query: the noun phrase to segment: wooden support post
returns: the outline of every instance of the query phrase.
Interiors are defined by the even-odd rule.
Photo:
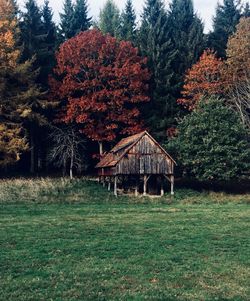
[[[164,179],[161,175],[161,196],[164,196]]]
[[[117,176],[115,176],[114,181],[114,194],[117,198]]]
[[[174,175],[169,175],[171,176],[164,175],[169,182],[170,182],[171,186],[171,194],[173,197],[174,193]]]
[[[139,191],[138,182],[139,182],[136,178],[136,182],[135,193],[135,197],[138,197],[139,193]]]
[[[111,191],[111,178],[109,178],[108,187],[108,191]]]
[[[147,183],[150,177],[151,176],[144,175],[144,182],[143,195],[146,196],[147,194]]]
[[[174,175],[171,175],[171,194],[173,197],[174,193]]]
[[[144,180],[143,191],[143,195],[146,196],[147,194],[147,179],[146,181],[147,176],[145,174],[144,176]]]

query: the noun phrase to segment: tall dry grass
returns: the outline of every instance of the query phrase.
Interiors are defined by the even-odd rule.
[[[77,179],[70,181],[69,179],[59,178],[49,178],[29,179],[21,178],[17,179],[0,180],[0,203],[12,203],[25,202],[42,203],[46,202],[53,203],[58,203],[65,202],[70,203],[75,202],[88,203],[121,202],[129,204],[142,203],[177,204],[179,203],[188,205],[197,204],[227,203],[231,202],[236,203],[250,203],[250,194],[243,194],[235,195],[223,193],[218,193],[206,191],[202,192],[198,192],[190,189],[177,189],[174,198],[171,198],[169,192],[162,198],[143,197],[135,198],[133,195],[129,196],[120,196],[117,198],[114,197],[112,191],[108,193],[107,189],[98,184],[94,181],[87,178]]]
[[[42,178],[36,179],[27,179],[19,178],[21,179],[16,179],[0,180],[0,202],[7,202],[30,201],[40,201],[44,197],[50,195],[56,195],[60,193],[60,191],[64,190],[71,185],[70,180],[61,178],[61,179]]]

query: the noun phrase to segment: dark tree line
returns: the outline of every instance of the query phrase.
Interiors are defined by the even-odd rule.
[[[204,35],[204,25],[195,10],[192,0],[173,0],[167,10],[162,0],[145,0],[142,14],[140,18],[136,15],[132,0],[127,0],[122,12],[112,0],[107,0],[96,22],[89,14],[89,7],[91,3],[86,0],[64,0],[59,24],[54,24],[53,13],[48,0],[40,8],[35,0],[26,0],[24,10],[20,11],[13,0],[14,13],[20,30],[13,34],[18,36],[15,47],[21,52],[18,61],[20,65],[19,72],[22,76],[22,80],[8,83],[16,98],[21,98],[23,111],[19,116],[18,122],[24,123],[29,147],[30,159],[24,157],[29,166],[32,173],[44,169],[47,163],[47,158],[50,133],[49,126],[55,118],[56,106],[56,99],[51,99],[49,88],[49,79],[55,65],[55,54],[62,43],[82,32],[95,27],[99,29],[105,34],[109,34],[120,40],[129,41],[139,49],[140,55],[147,57],[147,66],[151,74],[149,85],[149,96],[151,101],[141,108],[145,125],[160,142],[165,142],[168,138],[168,133],[177,126],[178,122],[187,112],[177,101],[180,97],[186,72],[197,62],[203,52],[207,48],[213,49],[218,57],[225,58],[228,39],[235,31],[241,16],[250,17],[249,4],[242,6],[238,0],[224,0],[222,4],[218,4],[213,21],[213,30],[208,34]],[[20,85],[28,87],[25,93],[20,92]]]

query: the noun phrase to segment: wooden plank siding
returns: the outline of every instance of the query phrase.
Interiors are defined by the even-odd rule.
[[[173,174],[173,166],[172,162],[159,146],[153,141],[146,135],[140,139],[128,152],[119,162],[116,167],[116,174],[121,175],[130,175],[135,174],[139,175],[148,174],[153,174],[157,175],[164,174]]]
[[[128,175],[173,175],[175,162],[167,152],[145,131],[139,134],[126,138],[122,140],[108,153],[104,157],[97,166],[99,175],[105,176]]]

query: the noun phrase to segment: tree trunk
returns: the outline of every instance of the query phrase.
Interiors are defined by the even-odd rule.
[[[43,168],[43,160],[42,155],[40,147],[38,153],[37,166],[38,172],[41,172]]]
[[[63,163],[63,167],[62,174],[63,172],[63,177],[64,179],[66,175],[67,165],[65,159]]]
[[[30,133],[30,157],[31,155],[30,160],[31,158],[30,163],[30,173],[33,174],[35,173],[35,146],[34,131],[31,126]]]
[[[99,142],[99,153],[101,157],[103,154],[103,142]]]
[[[73,180],[73,172],[74,158],[74,150],[72,147],[71,154],[70,169],[70,179]]]

